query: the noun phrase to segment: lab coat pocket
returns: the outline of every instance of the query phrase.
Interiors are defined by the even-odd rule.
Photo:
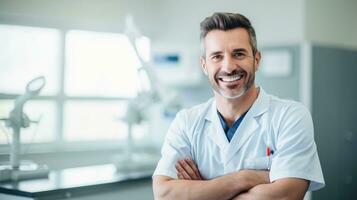
[[[269,170],[270,168],[270,157],[268,156],[264,156],[266,157],[260,157],[246,158],[244,161],[244,169],[261,170]]]

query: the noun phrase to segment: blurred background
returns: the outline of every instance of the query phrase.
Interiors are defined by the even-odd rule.
[[[120,167],[125,161],[120,156],[134,153],[148,162],[133,162],[125,168],[141,169],[141,164],[149,171],[157,159],[167,129],[178,108],[185,108],[205,101],[212,96],[212,91],[199,66],[200,47],[199,38],[199,23],[206,17],[217,11],[242,13],[250,19],[256,30],[259,48],[262,53],[262,61],[256,82],[268,92],[283,98],[293,99],[302,102],[311,110],[315,128],[315,138],[327,187],[307,197],[314,200],[325,199],[353,199],[354,191],[357,187],[357,148],[356,136],[357,132],[357,78],[357,0],[278,0],[272,1],[250,0],[227,0],[223,1],[203,0],[53,0],[0,0],[0,118],[7,119],[17,97],[25,92],[26,84],[35,77],[44,76],[47,83],[39,95],[26,103],[24,111],[30,119],[39,122],[21,130],[21,159],[30,160],[40,164],[46,164],[50,170],[62,170],[70,168],[114,164]],[[143,181],[131,182],[118,188],[91,195],[65,196],[74,199],[128,199],[152,199],[150,176]],[[0,162],[8,161],[11,141],[11,131],[4,121],[0,121]],[[149,75],[141,76],[137,69],[150,65]],[[137,36],[136,44],[140,52],[136,51],[130,36]],[[150,99],[138,110],[131,106]],[[134,119],[129,113],[136,113]]]

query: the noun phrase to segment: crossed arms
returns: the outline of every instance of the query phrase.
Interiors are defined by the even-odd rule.
[[[153,187],[155,199],[159,200],[164,199],[205,200],[224,200],[228,199],[239,200],[248,200],[252,199],[256,200],[265,199],[263,200],[276,199],[302,200],[308,187],[308,181],[297,178],[286,178],[278,180],[272,183],[269,180],[269,172],[265,171],[248,170],[244,170],[225,175],[211,180],[203,180],[197,167],[193,160],[189,159],[178,160],[176,165],[178,180],[165,176],[154,176],[153,181]]]

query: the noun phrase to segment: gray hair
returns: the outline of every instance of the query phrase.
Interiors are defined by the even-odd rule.
[[[242,15],[237,13],[236,13],[215,12],[212,16],[207,17],[200,23],[200,27],[201,33],[200,32],[201,49],[203,53],[203,57],[205,56],[204,53],[204,49],[203,40],[210,31],[215,30],[221,30],[225,31],[237,28],[244,28],[248,32],[250,39],[250,44],[252,48],[253,54],[254,55],[256,54],[257,50],[257,43],[255,31],[249,20],[249,19]]]

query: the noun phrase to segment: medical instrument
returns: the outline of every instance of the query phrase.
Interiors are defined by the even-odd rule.
[[[124,32],[133,47],[139,61],[140,65],[137,70],[140,79],[146,80],[146,85],[142,85],[136,97],[128,102],[128,107],[123,119],[128,125],[128,136],[126,145],[124,151],[124,156],[116,156],[112,159],[119,171],[134,171],[154,168],[159,159],[159,156],[147,153],[144,154],[134,153],[133,128],[134,124],[139,124],[147,119],[147,114],[152,106],[159,103],[163,108],[165,114],[171,113],[175,113],[182,108],[175,92],[170,91],[161,84],[152,67],[150,62],[141,51],[139,43],[145,39],[145,37],[141,35],[139,30],[135,25],[132,16],[127,16],[125,22],[125,30]]]
[[[44,76],[40,76],[31,80],[27,85],[25,94],[21,95],[15,100],[14,107],[10,113],[9,118],[5,119],[0,119],[1,120],[5,121],[6,126],[12,129],[12,137],[10,157],[10,163],[0,165],[0,181],[11,180],[16,180],[47,177],[49,172],[47,165],[39,165],[31,161],[20,161],[20,150],[21,146],[20,137],[21,128],[25,128],[29,127],[31,123],[38,123],[38,121],[34,121],[29,118],[23,111],[25,103],[29,100],[38,95],[45,85],[46,84],[46,80]]]

